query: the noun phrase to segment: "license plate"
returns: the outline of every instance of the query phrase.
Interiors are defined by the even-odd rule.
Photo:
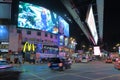
[[[53,66],[57,66],[59,64],[52,64]]]

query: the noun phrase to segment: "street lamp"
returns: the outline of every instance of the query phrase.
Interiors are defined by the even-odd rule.
[[[120,45],[118,42],[116,45],[116,47],[119,47]]]
[[[116,45],[117,51],[120,57],[120,44],[118,42]]]
[[[84,48],[87,46],[83,45],[81,46]]]
[[[90,47],[89,46],[88,51],[92,51],[92,48]]]
[[[117,49],[115,48],[117,47],[113,47],[113,50]]]
[[[69,42],[70,48],[71,48],[75,50],[75,48],[77,44],[75,38],[71,37],[69,38]]]

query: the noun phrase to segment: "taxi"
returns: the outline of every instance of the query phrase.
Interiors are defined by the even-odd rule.
[[[111,58],[107,58],[105,61],[105,63],[112,63],[112,59]]]

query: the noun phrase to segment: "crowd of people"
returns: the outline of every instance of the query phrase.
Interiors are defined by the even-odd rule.
[[[2,58],[8,62],[8,63],[13,64],[22,64],[26,63],[33,64],[37,64],[48,63],[50,59],[49,57],[41,57],[39,53],[35,52],[37,53],[33,52],[25,52],[27,53],[20,52],[16,52],[18,51],[14,52],[10,51],[9,53],[3,55]],[[73,58],[68,58],[68,59],[70,62],[71,64],[73,62],[72,59]]]
[[[1,57],[9,63],[12,64],[22,64],[27,63],[34,64],[38,64],[47,63],[49,60],[49,58],[42,58],[38,55],[37,55],[34,53],[30,53],[26,54],[28,53],[25,54],[16,52],[12,52],[12,53],[5,54],[5,55]]]

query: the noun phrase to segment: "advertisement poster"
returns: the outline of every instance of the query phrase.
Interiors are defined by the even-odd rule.
[[[30,3],[28,3],[20,1],[19,5],[18,20],[18,27],[23,28],[35,29],[45,31],[56,34],[58,34],[58,25],[57,27],[58,23],[57,16],[54,12],[52,12],[49,10],[41,6],[32,4]]]
[[[61,35],[59,37],[59,45],[62,46],[64,45],[64,37],[65,36]]]
[[[101,55],[100,48],[99,46],[95,46],[94,49],[94,55]]]

